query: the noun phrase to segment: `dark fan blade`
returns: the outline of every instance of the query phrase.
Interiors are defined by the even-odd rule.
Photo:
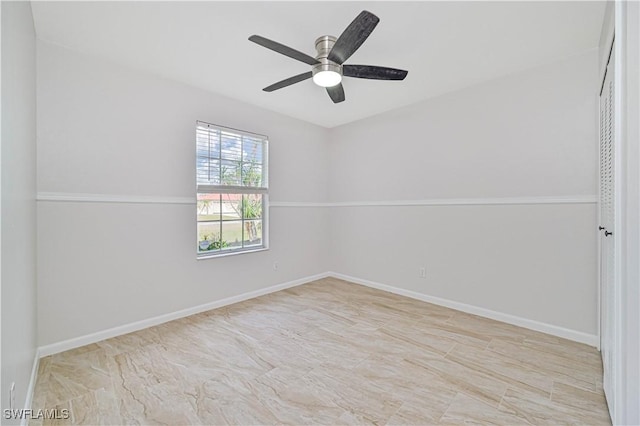
[[[303,81],[312,77],[312,72],[310,71],[305,73],[294,76],[281,81],[271,85],[263,89],[263,91],[270,92],[292,85],[299,82]]]
[[[328,59],[339,64],[344,62],[360,47],[369,36],[379,22],[379,18],[366,10],[360,13],[351,23],[340,36],[337,40],[328,56]]]
[[[339,103],[344,101],[345,99],[345,95],[343,87],[341,83],[338,84],[338,85],[326,88],[327,92],[331,98],[334,103]]]
[[[363,65],[343,65],[343,75],[347,77],[363,78],[367,79],[386,80],[402,80],[408,75],[408,71],[397,69],[384,67]]]
[[[251,41],[262,46],[279,53],[310,65],[314,65],[320,63],[316,59],[308,55],[294,49],[286,46],[274,41],[265,38],[257,35],[253,35],[248,39]]]

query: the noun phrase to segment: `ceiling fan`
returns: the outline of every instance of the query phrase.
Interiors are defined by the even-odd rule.
[[[328,94],[335,104],[345,100],[344,90],[341,82],[343,77],[349,77],[380,80],[403,80],[407,75],[409,71],[384,67],[365,65],[355,65],[343,64],[366,40],[379,22],[379,17],[367,11],[362,11],[351,23],[338,38],[328,35],[319,37],[315,42],[317,53],[315,58],[294,49],[258,35],[252,35],[248,40],[274,51],[312,66],[312,70],[283,80],[264,88],[265,92],[271,92],[291,85],[312,78],[315,84],[326,88]]]

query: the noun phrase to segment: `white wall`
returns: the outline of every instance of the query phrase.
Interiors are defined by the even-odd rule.
[[[195,197],[195,120],[201,120],[268,135],[270,139],[270,198],[272,202],[321,202],[326,200],[327,130],[232,100],[38,41],[38,189],[39,193],[180,197]],[[315,207],[270,207],[270,251],[197,261],[195,250],[195,205],[164,203],[158,204],[39,201],[38,206],[38,251],[39,345],[50,344],[320,273],[328,270],[326,229],[328,225],[328,211]],[[277,272],[271,267],[274,260],[280,263]]]
[[[332,271],[532,320],[590,335],[597,333],[596,231],[596,158],[598,53],[597,48],[565,60],[452,93],[409,107],[331,130],[329,199],[338,202],[374,202],[372,206],[336,207],[331,211],[332,243]],[[483,198],[570,197],[591,202],[512,205],[482,205]],[[384,205],[397,200],[417,201],[443,198],[474,198],[479,205],[439,206],[402,206]],[[417,277],[419,266],[427,267],[427,279]]]
[[[1,237],[2,361],[1,399],[2,409],[9,408],[9,389],[12,382],[16,382],[15,409],[24,408],[36,347],[36,169],[36,116],[35,37],[30,4],[26,2],[2,2],[2,46],[2,81],[1,120],[2,124],[1,169]],[[3,420],[10,424],[18,421]]]
[[[42,201],[38,202],[39,345],[47,345],[322,272],[333,271],[564,328],[590,337],[596,333],[596,183],[597,49],[554,64],[519,73],[366,120],[329,130],[39,41],[38,46],[38,192],[63,196],[81,193],[134,196],[193,197],[194,123],[198,119],[270,135],[271,197],[272,202],[375,202],[369,207],[271,207],[271,251],[196,262],[194,250],[194,206],[169,202],[157,204]],[[573,197],[578,203],[483,205],[483,200],[499,197]],[[391,206],[383,204],[399,200],[419,200],[481,197],[470,206]],[[427,267],[427,279],[417,277],[420,266]],[[271,268],[275,260],[281,265],[277,272]]]

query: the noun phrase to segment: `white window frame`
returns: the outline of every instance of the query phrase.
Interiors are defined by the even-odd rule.
[[[268,172],[268,163],[269,141],[267,136],[260,134],[223,126],[198,120],[196,124],[196,244],[196,252],[198,260],[213,258],[224,257],[232,255],[264,251],[269,249],[269,195]],[[199,250],[198,213],[197,195],[202,193],[229,194],[258,194],[262,195],[262,244],[258,246],[243,247],[221,250],[203,252]],[[202,157],[198,155],[197,142],[198,134],[198,127],[204,127],[222,132],[231,133],[242,138],[247,137],[253,139],[261,139],[263,142],[262,165],[262,186],[258,187],[252,186],[213,184],[198,183],[198,159]],[[240,169],[242,174],[242,153],[241,151]],[[245,218],[241,218],[243,225]]]

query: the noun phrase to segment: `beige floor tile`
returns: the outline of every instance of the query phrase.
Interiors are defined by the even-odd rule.
[[[493,339],[487,348],[492,352],[507,356],[522,363],[530,368],[544,372],[555,381],[558,381],[589,390],[595,391],[596,385],[594,374],[597,370],[594,366],[551,353],[543,350],[537,350],[529,345],[525,346],[510,342]]]
[[[46,406],[54,406],[102,388],[107,389],[111,387],[111,372],[109,364],[110,360],[104,350],[99,348],[94,350],[81,353],[75,350],[67,356],[57,355],[53,358],[49,367],[50,372],[47,385]]]
[[[607,424],[611,422],[609,414],[606,408],[606,401],[603,392],[592,392],[561,383],[555,382],[551,396],[551,401],[559,406],[566,407],[571,407],[578,411],[585,413],[590,413],[594,423],[601,424]]]
[[[451,404],[440,420],[440,424],[451,425],[509,425],[513,426],[530,424],[526,418],[519,416],[515,413],[510,413],[501,411],[492,406],[488,406],[481,402],[461,393],[456,396]]]
[[[534,368],[531,368],[527,365],[500,354],[485,350],[480,350],[474,347],[458,344],[444,357],[449,360],[492,376],[513,387],[527,390],[533,393],[538,393],[542,396],[549,397],[553,384],[552,378]]]
[[[610,425],[611,423],[608,417],[602,416],[594,417],[594,411],[590,410],[586,411],[570,405],[544,398],[538,398],[521,390],[508,389],[500,405],[500,410],[505,412],[514,414],[526,418],[531,424],[560,425],[576,424],[595,425]],[[600,412],[604,411],[604,407],[600,407]]]
[[[474,368],[470,368],[443,358],[441,359],[417,359],[409,361],[426,369],[434,374],[449,385],[451,389],[477,399],[490,406],[497,407],[499,404],[508,386],[506,383],[491,375],[478,370]]]

